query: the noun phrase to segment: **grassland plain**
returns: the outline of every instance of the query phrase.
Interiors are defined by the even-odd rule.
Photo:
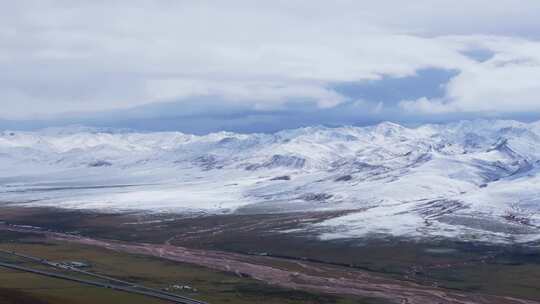
[[[166,288],[172,285],[187,285],[197,289],[197,292],[184,292],[185,295],[212,303],[280,303],[293,304],[297,303],[330,304],[372,304],[384,302],[374,299],[361,299],[350,297],[318,294],[269,286],[255,280],[227,273],[214,271],[202,267],[144,256],[121,253],[90,246],[46,241],[38,235],[9,232],[0,232],[0,249],[15,251],[46,258],[53,261],[84,261],[90,263],[92,271],[156,288]],[[113,291],[106,289],[86,286],[75,283],[0,268],[0,303],[75,303],[79,304],[102,303],[166,303],[161,301],[126,293]],[[4,255],[2,259],[11,262],[26,263]]]
[[[412,281],[429,286],[437,286],[451,290],[540,300],[540,253],[536,247],[512,246],[500,246],[485,244],[462,243],[439,239],[426,242],[403,239],[376,238],[372,239],[354,239],[325,242],[304,234],[286,233],[276,233],[277,230],[298,228],[302,223],[319,221],[329,215],[324,213],[279,215],[232,215],[187,217],[178,215],[105,214],[88,212],[35,208],[1,208],[0,219],[13,224],[37,226],[55,231],[72,233],[99,238],[173,245],[210,250],[220,250],[256,256],[260,255],[280,257],[282,261],[274,261],[272,266],[293,269],[298,265],[287,261],[310,261],[340,267],[364,270],[398,280]],[[249,299],[257,299],[257,295],[272,298],[296,299],[297,303],[344,303],[352,299],[326,296],[311,299],[309,293],[293,292],[281,289],[270,289],[257,281],[221,273],[235,282],[214,284],[215,290],[220,295],[234,293]],[[147,278],[133,270],[128,274],[122,272],[134,266],[124,264],[120,261],[113,261],[102,266],[102,272],[143,281]],[[186,264],[182,273],[188,277],[179,277],[179,282],[192,282],[202,271],[217,276],[216,272]],[[61,257],[71,245],[65,244],[61,245],[41,244],[40,250],[57,248],[57,259]],[[170,280],[162,274],[146,282],[153,286]],[[157,260],[160,269],[173,262]],[[83,247],[84,256],[97,249]],[[107,269],[121,264],[123,267],[113,270]],[[138,255],[139,260],[154,259]],[[363,303],[370,300],[352,300],[356,303]],[[213,282],[208,278],[200,278],[201,281]],[[195,269],[192,275],[187,269]],[[26,244],[34,247],[38,244]]]

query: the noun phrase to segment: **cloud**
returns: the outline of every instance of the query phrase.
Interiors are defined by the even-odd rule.
[[[154,100],[166,100],[185,99],[204,96],[206,97],[213,96],[232,103],[251,104],[258,109],[269,109],[278,108],[284,104],[294,101],[313,101],[321,108],[325,108],[332,107],[346,100],[347,98],[333,90],[324,87],[324,85],[307,81],[287,81],[283,82],[273,81],[262,81],[244,80],[242,81],[198,79],[188,78],[170,78],[162,79],[150,80],[147,85],[147,94]]]
[[[494,54],[490,59],[474,64],[462,67],[460,73],[454,77],[445,85],[445,97],[431,99],[423,97],[416,100],[405,100],[400,103],[401,107],[411,112],[437,113],[465,112],[490,114],[535,112],[540,113],[540,67],[540,43],[518,39],[486,37],[482,39],[461,39],[462,42],[469,43],[473,42],[482,47],[492,50]]]
[[[211,98],[224,106],[238,106],[264,111],[308,104],[324,109],[335,107],[355,99],[335,89],[335,83],[362,83],[384,79],[409,77],[424,69],[432,68],[459,71],[445,86],[445,96],[439,99],[430,97],[401,102],[401,107],[411,111],[431,112],[510,111],[519,106],[529,110],[540,111],[535,105],[538,88],[532,79],[538,76],[537,65],[540,44],[531,38],[538,36],[540,2],[500,0],[495,7],[490,1],[470,0],[457,5],[455,1],[441,0],[433,7],[433,1],[421,0],[407,3],[385,0],[375,2],[357,1],[273,1],[269,2],[237,1],[84,1],[10,1],[0,13],[0,104],[0,118],[17,119],[64,117],[71,112],[92,112],[131,108],[170,101],[184,102],[187,108],[200,98]],[[479,49],[487,51],[491,56],[481,62],[469,54]],[[382,113],[389,105],[379,104],[373,113]]]

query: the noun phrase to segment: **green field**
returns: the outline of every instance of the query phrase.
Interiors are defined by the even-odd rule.
[[[183,247],[241,253],[247,257],[262,253],[282,259],[272,261],[274,267],[295,271],[298,266],[294,261],[309,261],[342,269],[361,270],[399,282],[411,281],[428,286],[437,286],[456,291],[522,298],[540,301],[540,251],[532,247],[457,242],[443,239],[421,242],[405,239],[376,238],[370,239],[355,239],[327,242],[306,235],[276,233],[275,231],[298,228],[306,218],[312,217],[315,222],[326,214],[256,215],[228,215],[197,217],[183,217],[178,215],[104,214],[78,211],[32,208],[0,208],[0,219],[12,224],[37,226],[54,231],[75,233],[94,238],[162,244],[166,242]],[[45,244],[35,237],[22,237],[10,238],[16,242],[9,245],[21,251],[55,260],[78,259],[91,261],[95,271],[161,288],[180,283],[192,286],[200,291],[192,297],[207,300],[212,303],[245,303],[262,300],[266,303],[365,303],[370,301],[330,295],[317,295],[301,291],[294,291],[268,286],[261,282],[227,273],[222,273],[200,267],[146,257],[116,253],[101,249],[70,244]],[[4,242],[10,241],[9,236],[3,236]]]
[[[374,301],[310,293],[274,287],[251,279],[231,274],[211,270],[201,267],[143,256],[120,253],[95,247],[55,242],[49,243],[29,234],[21,235],[0,232],[0,248],[46,258],[53,261],[84,261],[91,264],[91,271],[151,287],[166,288],[174,284],[187,285],[197,288],[197,292],[185,293],[183,295],[213,303],[282,303],[286,304],[303,303],[323,304],[382,303]],[[165,303],[160,301],[127,293],[94,287],[90,287],[79,284],[6,269],[0,269],[0,303],[104,303]],[[14,258],[2,257],[3,261],[14,262]]]

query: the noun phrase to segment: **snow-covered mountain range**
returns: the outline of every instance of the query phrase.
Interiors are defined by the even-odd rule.
[[[352,210],[348,214],[305,227],[319,232],[320,237],[329,239],[380,234],[411,237],[442,236],[498,242],[526,242],[540,240],[540,122],[532,123],[496,120],[474,120],[441,125],[425,125],[411,129],[390,122],[367,127],[310,127],[269,134],[239,134],[224,132],[198,136],[176,132],[146,133],[78,127],[42,130],[34,132],[0,131],[0,199],[1,203],[120,211],[229,213]]]

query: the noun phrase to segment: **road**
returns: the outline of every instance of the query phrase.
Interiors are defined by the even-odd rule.
[[[62,270],[67,270],[100,279],[106,280],[113,283],[118,284],[123,287],[129,287],[134,289],[141,290],[154,294],[159,294],[179,299],[183,301],[192,301],[188,303],[192,303],[209,304],[204,302],[195,300],[190,298],[181,296],[173,293],[166,292],[162,290],[147,287],[130,282],[125,281],[121,280],[115,278],[86,271],[77,268],[63,263],[53,262],[43,258],[6,250],[0,249],[0,253],[11,255],[31,261],[37,263],[42,264],[46,266],[53,267]]]
[[[87,285],[121,291],[150,297],[175,303],[184,304],[207,304],[207,303],[189,298],[167,293],[165,293],[158,291],[154,291],[150,289],[138,289],[140,286],[123,286],[116,284],[107,283],[79,278],[72,276],[35,269],[29,267],[21,266],[9,263],[0,262],[0,267],[26,272],[58,279],[65,280]]]

